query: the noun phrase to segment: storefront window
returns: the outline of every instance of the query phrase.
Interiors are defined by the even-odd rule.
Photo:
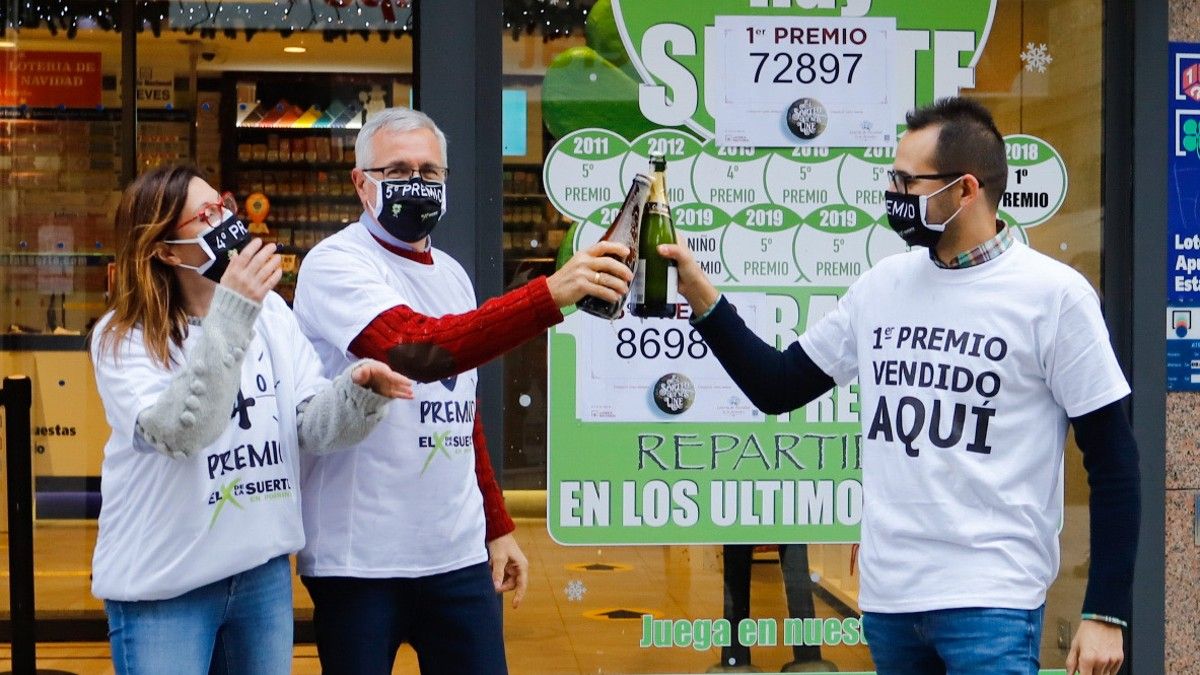
[[[119,85],[122,57],[119,36],[111,30],[116,12],[99,10],[74,17],[70,22],[17,9],[19,3],[6,3],[5,24],[19,12],[25,26],[18,30],[9,23],[0,37],[0,217],[4,221],[0,280],[3,296],[0,372],[30,375],[33,387],[32,429],[36,575],[35,600],[39,618],[49,616],[73,619],[99,616],[100,604],[88,591],[96,513],[101,449],[108,432],[84,345],[85,333],[106,308],[106,268],[117,246],[111,218],[119,195],[123,154],[134,150],[121,135],[123,101]],[[7,609],[10,590],[6,582],[0,589],[0,602]],[[3,520],[7,545],[7,510]],[[57,527],[68,519],[72,526]]]
[[[1100,287],[1103,4],[1098,0],[889,2],[664,0],[653,7],[631,0],[523,0],[503,3],[503,222],[476,225],[503,228],[505,287],[516,287],[596,240],[650,154],[665,154],[674,221],[726,293],[742,295],[762,331],[783,347],[878,258],[903,249],[885,229],[879,194],[891,157],[886,146],[716,143],[718,110],[733,86],[706,52],[718,19],[896,21],[899,53],[884,79],[895,112],[958,91],[989,106],[1009,144],[1010,190],[1000,212],[1023,242],[1074,267]],[[107,307],[107,269],[121,240],[111,223],[121,189],[132,174],[167,162],[194,161],[217,187],[231,191],[254,232],[283,246],[288,271],[278,290],[288,298],[307,249],[360,214],[349,180],[355,131],[374,110],[414,100],[411,3],[364,0],[135,3],[136,41],[123,47],[122,3],[46,3],[0,0],[0,246],[0,367],[34,378],[34,473],[38,618],[48,623],[71,618],[79,639],[104,640],[104,613],[89,584],[103,445],[109,434],[85,349],[85,334]],[[788,416],[761,415],[714,372],[695,365],[708,355],[684,319],[606,322],[570,312],[566,322],[504,356],[504,484],[535,579],[523,607],[504,617],[510,668],[515,673],[700,672],[710,668],[873,670],[859,623],[857,536],[862,461],[854,388],[844,388]],[[1041,662],[1059,668],[1077,622],[1089,558],[1086,477],[1074,446],[1067,449],[1061,570],[1048,598]],[[752,495],[737,522],[714,523],[710,511],[691,513],[688,485],[796,484],[814,475],[806,506],[768,523]],[[648,371],[666,378],[676,409],[636,379]],[[300,648],[297,671],[318,670],[312,648]],[[308,618],[312,602],[296,583],[297,617]],[[405,649],[396,668],[415,669],[415,657]],[[135,113],[134,139],[122,134]]]
[[[548,66],[563,52],[584,45],[582,25],[583,7],[562,12],[560,22],[550,29],[554,39],[545,40],[518,27],[523,13],[508,10],[505,17],[503,100],[503,216],[504,270],[506,287],[516,287],[539,275],[553,273],[557,254],[563,247],[571,222],[548,200],[543,183],[543,160],[553,138],[543,120],[542,81]],[[545,336],[539,336],[504,356],[505,399],[504,482],[505,489],[536,490],[545,489],[547,382],[545,364]]]
[[[287,272],[276,290],[289,300],[304,253],[324,237],[358,218],[361,208],[350,181],[355,135],[368,115],[390,105],[412,105],[413,44],[410,3],[349,2],[311,3],[174,1],[136,4],[135,101],[121,99],[124,80],[120,3],[93,2],[96,12],[75,14],[84,2],[48,14],[42,3],[5,2],[5,29],[0,41],[0,216],[6,224],[3,233],[3,347],[0,358],[5,373],[29,373],[34,385],[37,608],[39,620],[76,619],[81,639],[104,640],[103,603],[91,595],[89,579],[99,505],[100,467],[108,431],[85,346],[85,334],[107,308],[106,269],[119,245],[112,218],[124,184],[122,153],[136,152],[135,173],[169,162],[194,162],[216,188],[232,192],[251,231],[282,246]],[[136,141],[121,136],[122,115],[133,115],[136,106]],[[311,614],[311,601],[297,582],[298,618]]]
[[[785,347],[865,269],[904,246],[886,227],[881,195],[895,140],[865,148],[845,142],[802,143],[763,121],[740,129],[751,141],[725,142],[739,84],[723,76],[715,26],[828,19],[838,26],[873,28],[871,21],[895,20],[897,59],[870,61],[883,71],[858,73],[888,92],[895,124],[908,108],[957,92],[986,104],[1006,138],[1011,174],[1000,214],[1023,242],[1078,269],[1099,289],[1101,228],[1102,4],[1090,1],[935,3],[667,2],[648,10],[637,2],[602,0],[519,8],[505,16],[504,87],[537,109],[504,108],[505,125],[524,128],[525,148],[505,158],[505,282],[515,286],[596,241],[615,213],[634,173],[646,170],[649,154],[666,154],[670,203],[676,225],[722,290],[742,299],[743,316],[766,337]],[[862,464],[855,388],[842,389],[788,416],[762,416],[722,382],[701,366],[686,364],[690,334],[686,321],[618,319],[611,324],[571,311],[563,324],[505,358],[505,485],[534,518],[518,533],[535,553],[535,569],[546,578],[560,624],[509,613],[510,657],[517,672],[550,672],[546,644],[572,652],[574,663],[560,672],[701,672],[708,668],[861,672],[874,669],[859,628],[856,501]],[[1048,596],[1041,655],[1045,667],[1061,667],[1078,620],[1089,557],[1086,477],[1073,444],[1067,451],[1061,571]],[[714,480],[762,489],[731,508],[742,518],[736,523],[712,523],[704,494]],[[826,502],[816,486],[806,516],[771,508],[789,487],[815,477],[833,486]],[[684,375],[683,413],[656,406],[650,385],[662,374]],[[795,438],[796,464],[781,461],[781,439]],[[888,128],[863,116],[862,133]],[[810,63],[832,78],[834,63]],[[701,399],[722,392],[707,411]],[[717,635],[724,619],[733,635]],[[753,623],[739,635],[740,618]]]

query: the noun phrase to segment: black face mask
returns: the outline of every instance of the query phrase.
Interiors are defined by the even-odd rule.
[[[391,235],[404,242],[418,242],[424,240],[433,230],[446,210],[446,189],[444,183],[428,181],[416,176],[406,180],[378,180],[367,176],[376,186],[376,204],[373,214],[381,226]]]
[[[219,224],[211,227],[201,235],[192,239],[165,240],[165,243],[174,244],[193,243],[199,245],[209,257],[209,262],[199,266],[193,266],[180,263],[179,266],[194,270],[210,280],[219,283],[229,264],[231,255],[242,249],[251,238],[249,230],[236,215],[225,210],[226,218]]]
[[[888,191],[884,191],[886,212],[889,226],[903,239],[908,246],[919,246],[935,248],[950,221],[961,211],[962,206],[942,223],[927,223],[926,218],[929,199],[958,182],[961,177],[929,195],[917,195]]]

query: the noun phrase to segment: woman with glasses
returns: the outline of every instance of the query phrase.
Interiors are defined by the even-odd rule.
[[[384,415],[391,398],[412,398],[411,382],[377,361],[360,361],[330,382],[284,301],[271,291],[282,275],[275,246],[250,237],[229,194],[221,196],[189,166],[171,165],[142,174],[125,192],[115,218],[116,231],[128,234],[117,257],[112,309],[96,325],[91,348],[97,384],[113,434],[106,445],[102,473],[103,503],[93,564],[93,593],[104,600],[116,673],[289,673],[292,659],[292,581],[288,556],[305,545],[299,498],[299,452],[320,454],[343,449],[363,438]]]

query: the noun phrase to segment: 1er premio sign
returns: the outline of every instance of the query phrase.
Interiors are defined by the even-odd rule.
[[[5,50],[0,53],[0,106],[25,106],[37,108],[94,108],[101,104],[101,56],[98,52],[28,51]]]
[[[751,146],[781,146],[809,144],[823,146],[890,146],[895,142],[894,113],[889,102],[888,74],[896,23],[893,18],[862,18],[777,16],[771,17],[717,16],[707,61],[709,69],[720,76],[710,83],[719,89],[719,105],[714,108],[718,145]]]

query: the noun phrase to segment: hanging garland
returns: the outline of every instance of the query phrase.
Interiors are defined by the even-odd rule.
[[[192,0],[185,5],[181,0],[174,0],[178,7],[173,18],[178,25],[172,26],[189,34],[197,30],[201,38],[213,38],[219,30],[232,39],[241,31],[248,41],[259,31],[279,32],[285,39],[297,31],[312,31],[321,33],[325,42],[346,41],[351,34],[359,34],[365,42],[374,33],[385,43],[390,36],[398,37],[412,30],[414,0],[275,0],[271,5],[236,2],[227,3],[214,0]],[[372,20],[378,28],[373,29]]]
[[[119,3],[90,0],[18,0],[14,2],[0,1],[0,35],[5,35],[9,29],[36,29],[44,24],[53,37],[63,31],[68,38],[74,38],[81,27],[88,29],[94,27],[103,30],[121,31]],[[169,0],[136,0],[139,32],[148,26],[156,36],[160,35],[168,13]]]
[[[588,13],[597,0],[503,0],[503,18],[505,30],[509,32],[513,40],[519,39],[522,34],[540,34],[544,41],[582,34]]]
[[[0,35],[5,35],[9,29],[34,29],[45,26],[53,37],[63,32],[69,38],[74,38],[80,28],[121,32],[119,2],[100,0],[0,0]],[[219,31],[231,38],[237,36],[239,28],[216,28],[217,23],[228,23],[241,18],[239,11],[249,15],[250,9],[235,2],[226,3],[216,0],[121,0],[136,2],[137,31],[148,29],[158,38],[164,27],[183,30],[189,34],[198,31],[201,38],[215,38]],[[540,35],[545,41],[582,33],[588,13],[597,0],[503,0],[502,19],[504,28],[515,41],[523,35]],[[249,41],[258,30],[277,30],[285,37],[298,30],[322,30],[318,20],[327,11],[333,11],[326,25],[338,25],[351,11],[361,15],[364,9],[379,11],[385,22],[395,23],[398,11],[411,9],[416,0],[276,0],[271,7],[283,10],[281,17],[296,17],[296,23],[271,29],[246,27],[241,29]],[[385,40],[390,35],[398,36],[412,29],[411,11],[407,21],[394,29],[323,30],[325,41],[344,40],[351,34],[361,35],[365,41],[374,32]],[[174,16],[196,17],[191,25],[173,26],[168,19],[172,14],[172,1],[176,4]]]
[[[325,41],[346,40],[350,34],[359,34],[366,40],[374,33],[384,41],[411,32],[414,0],[274,0],[272,4],[215,0],[37,0],[0,0],[0,36],[11,30],[46,28],[53,37],[65,32],[67,38],[74,38],[80,29],[121,32],[121,2],[135,2],[136,30],[142,32],[148,28],[158,38],[164,28],[199,34],[201,38],[214,38],[220,33],[232,39],[242,33],[249,41],[258,31],[274,31],[286,37],[297,31],[322,32]],[[365,17],[378,17],[375,28]],[[331,28],[349,23],[353,28]]]

